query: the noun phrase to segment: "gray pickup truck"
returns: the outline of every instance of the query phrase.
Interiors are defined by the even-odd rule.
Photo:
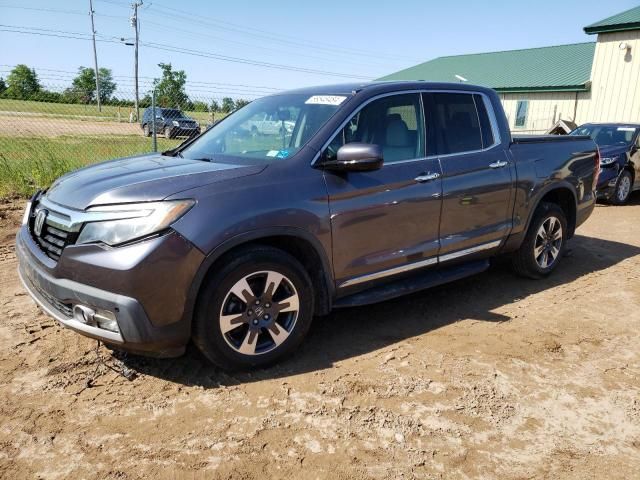
[[[371,304],[480,272],[489,267],[489,258],[502,254],[511,256],[516,272],[528,277],[542,278],[557,268],[568,240],[593,211],[599,164],[599,152],[590,137],[512,137],[496,92],[471,85],[418,82],[394,82],[306,88],[258,99],[228,117],[203,134],[171,151],[104,162],[67,174],[29,201],[17,239],[20,277],[35,301],[62,325],[123,350],[157,356],[179,356],[191,339],[214,364],[229,369],[266,365],[293,351],[301,343],[314,317],[338,308]],[[247,125],[262,113],[279,119],[283,126],[269,135],[251,135]]]

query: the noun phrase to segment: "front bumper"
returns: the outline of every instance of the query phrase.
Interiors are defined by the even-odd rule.
[[[199,135],[201,132],[199,127],[179,127],[173,126],[169,128],[171,128],[171,132],[173,136],[192,136]]]
[[[615,191],[615,187],[620,171],[617,164],[603,168],[600,171],[597,189],[597,199],[608,199],[612,197]]]
[[[194,275],[203,258],[201,253],[175,232],[124,247],[108,248],[92,245],[73,245],[66,247],[59,261],[55,263],[44,254],[24,226],[19,230],[16,240],[16,252],[19,263],[18,271],[24,287],[40,307],[62,325],[81,334],[107,343],[119,349],[145,355],[164,357],[177,356],[183,353],[190,336],[191,319],[184,315],[187,296]],[[111,312],[117,321],[119,333],[81,322],[73,315],[76,305]]]

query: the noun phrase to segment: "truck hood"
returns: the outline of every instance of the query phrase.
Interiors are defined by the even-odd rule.
[[[630,148],[629,146],[621,145],[602,145],[604,146],[599,146],[599,150],[602,157],[610,157],[625,154]]]
[[[208,184],[259,173],[264,170],[265,166],[242,166],[151,154],[106,162],[86,167],[66,175],[56,180],[47,193],[47,197],[52,201],[64,206],[81,210],[97,205],[150,201],[157,201],[185,190]]]

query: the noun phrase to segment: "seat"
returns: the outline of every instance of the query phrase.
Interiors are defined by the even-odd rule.
[[[414,140],[412,143],[410,132],[405,122],[398,118],[387,118],[385,135],[385,139],[383,147],[383,154],[385,162],[391,162],[415,158],[416,147]],[[397,114],[392,114],[387,117],[392,117]]]

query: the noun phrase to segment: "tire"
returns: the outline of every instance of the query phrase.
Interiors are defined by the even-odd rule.
[[[143,133],[145,137],[150,137],[151,135],[151,133],[150,128],[148,124],[145,124],[143,127]]]
[[[229,371],[266,366],[292,353],[300,344],[309,330],[313,316],[313,299],[312,284],[307,272],[297,260],[290,255],[275,248],[258,246],[240,250],[232,254],[224,263],[206,282],[201,290],[194,320],[193,339],[202,354],[215,365]],[[278,285],[275,290],[269,287],[274,279]]]
[[[555,203],[543,202],[537,207],[525,238],[518,251],[514,253],[512,260],[514,269],[519,275],[534,279],[539,279],[548,276],[557,266],[564,253],[568,233],[566,217],[563,210]]]
[[[172,137],[172,129],[169,127],[165,127],[164,130],[164,137],[167,139],[171,139]]]
[[[627,170],[623,170],[617,179],[613,194],[611,198],[611,202],[615,205],[623,205],[627,203],[631,194],[633,183],[633,179],[631,173]]]

